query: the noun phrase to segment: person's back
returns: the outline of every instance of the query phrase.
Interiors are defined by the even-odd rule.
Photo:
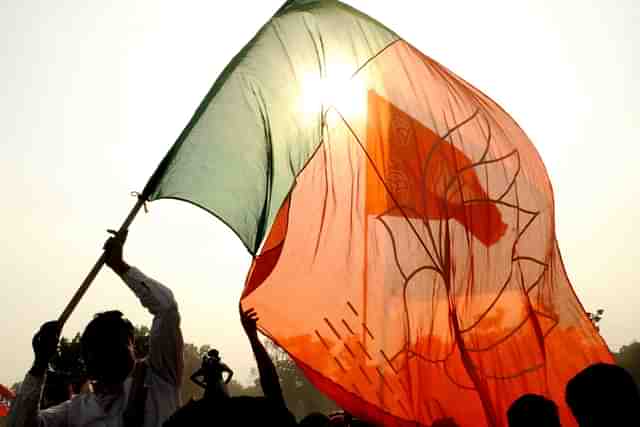
[[[507,412],[508,423],[509,427],[561,427],[557,406],[554,402],[542,396],[534,394],[525,394],[515,401],[511,405]]]
[[[298,426],[305,427],[327,427],[331,426],[329,417],[321,413],[317,412],[313,412],[304,417],[300,422]]]
[[[192,400],[173,414],[163,425],[163,427],[177,427],[190,426],[197,427],[252,426],[258,426],[262,425],[284,427],[292,427],[296,426],[295,419],[286,407],[271,401],[266,397],[244,396],[227,397],[217,396],[211,399]]]
[[[582,427],[636,426],[640,426],[640,395],[638,388],[630,374],[622,367],[610,364],[599,363],[586,368],[569,381],[566,388],[566,401],[578,423]]]
[[[234,421],[237,423],[228,425],[251,426],[269,425],[287,427],[296,425],[295,419],[286,406],[267,397],[259,396],[236,396],[230,398],[230,405],[229,403],[231,417],[230,421]]]

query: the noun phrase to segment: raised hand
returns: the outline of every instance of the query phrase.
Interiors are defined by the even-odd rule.
[[[250,308],[245,311],[242,310],[242,307],[240,307],[240,312],[241,322],[246,334],[251,338],[253,337],[257,337],[257,322],[259,319],[256,312],[254,308]]]
[[[30,372],[32,375],[41,376],[46,372],[50,361],[56,353],[60,334],[60,327],[58,321],[50,321],[43,324],[37,333],[33,337],[32,343],[35,359],[34,364]]]
[[[121,233],[118,233],[114,230],[107,230],[112,236],[105,243],[103,247],[105,254],[105,263],[117,273],[120,275],[124,273],[129,269],[129,265],[124,262],[123,257],[123,246],[126,240],[128,233],[128,229]]]

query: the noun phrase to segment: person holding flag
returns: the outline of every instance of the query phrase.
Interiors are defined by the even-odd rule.
[[[154,317],[150,333],[150,346],[148,358],[136,361],[134,353],[134,327],[119,311],[109,311],[96,314],[84,331],[81,338],[82,352],[88,375],[93,387],[93,392],[76,395],[72,399],[45,410],[39,410],[39,402],[49,362],[57,350],[60,328],[58,321],[51,321],[44,324],[33,338],[34,364],[27,374],[12,409],[9,426],[13,427],[120,426],[140,426],[151,427],[160,426],[179,406],[179,396],[183,367],[183,344],[178,307],[171,290],[123,261],[123,246],[128,232],[118,234],[109,230],[114,235],[105,242],[105,263],[122,279]]]

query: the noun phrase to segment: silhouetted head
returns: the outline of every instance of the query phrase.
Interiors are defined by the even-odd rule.
[[[82,354],[86,366],[88,378],[106,384],[116,384],[124,381],[131,372],[135,364],[134,341],[134,329],[132,324],[124,317],[120,311],[109,311],[98,313],[86,327],[81,337]]]
[[[446,418],[442,418],[435,421],[432,425],[432,427],[458,427],[458,425],[453,418],[447,417]]]
[[[313,412],[304,417],[300,422],[298,426],[311,427],[330,427],[330,421],[329,417],[321,413],[317,412]]]
[[[511,405],[507,412],[508,423],[509,427],[561,427],[557,406],[554,402],[542,396],[534,394],[525,394],[515,401]]]
[[[352,418],[349,414],[344,411],[338,411],[327,414],[329,421],[329,425],[332,427],[341,427],[350,425]]]
[[[569,381],[566,388],[566,400],[580,427],[626,425],[640,425],[640,396],[637,386],[629,373],[621,367],[610,364],[599,363],[586,368]]]
[[[339,410],[328,414],[329,422],[330,427],[372,427],[372,425],[351,415],[351,414],[343,410]]]

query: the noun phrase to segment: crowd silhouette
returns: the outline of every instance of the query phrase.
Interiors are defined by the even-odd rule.
[[[124,234],[109,238],[105,244],[106,264],[122,279],[154,317],[150,332],[148,356],[137,359],[134,349],[134,327],[120,311],[114,310],[96,314],[86,327],[80,339],[85,376],[73,379],[64,373],[47,371],[57,349],[61,329],[56,321],[44,323],[33,339],[34,363],[25,378],[10,412],[9,425],[13,427],[72,427],[113,426],[138,427],[214,426],[250,426],[254,425],[324,427],[360,427],[373,426],[343,411],[327,414],[316,412],[309,413],[298,422],[286,405],[276,368],[259,338],[257,330],[258,313],[252,309],[240,310],[240,320],[256,360],[263,396],[231,396],[227,388],[234,372],[222,361],[218,350],[209,350],[202,359],[202,364],[189,379],[204,389],[203,397],[180,406],[179,397],[183,367],[182,352],[183,344],[178,307],[171,290],[123,261]],[[586,368],[569,381],[566,387],[566,402],[580,427],[640,426],[640,393],[631,375],[619,366],[600,363]],[[509,427],[561,427],[557,403],[541,395],[525,394],[512,403],[506,414]],[[436,420],[430,427],[454,427],[458,425],[453,417]]]

